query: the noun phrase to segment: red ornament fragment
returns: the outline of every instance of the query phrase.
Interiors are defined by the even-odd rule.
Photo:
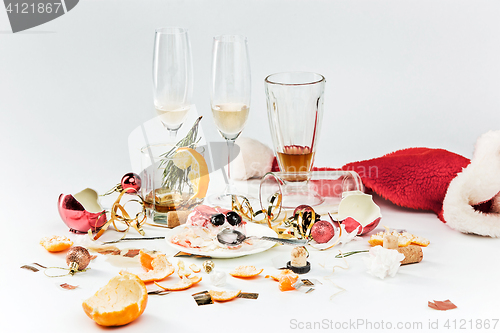
[[[122,177],[121,181],[121,185],[123,189],[124,190],[128,193],[138,193],[138,192],[141,187],[141,180],[140,176],[134,173],[127,173]]]
[[[58,201],[58,211],[64,223],[69,227],[71,232],[80,233],[85,233],[90,229],[94,231],[100,228],[107,222],[107,218],[105,212],[100,205],[98,201],[98,194],[93,190],[88,188],[74,195],[68,194],[60,194]]]
[[[440,301],[428,302],[428,306],[433,309],[438,310],[444,311],[454,309],[458,307],[449,300],[444,300],[446,301]]]
[[[138,255],[139,255],[140,251],[140,249],[130,249],[122,256],[132,258]]]
[[[63,288],[63,289],[72,290],[77,288],[79,286],[70,285],[66,283],[64,283],[59,286]]]
[[[335,231],[333,226],[332,223],[331,223],[327,221],[322,220],[315,222],[311,230],[311,236],[315,242],[322,244],[322,243],[326,243],[331,239],[332,239],[335,234]]]

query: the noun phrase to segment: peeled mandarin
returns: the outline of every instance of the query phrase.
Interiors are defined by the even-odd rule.
[[[94,295],[83,302],[82,306],[86,314],[98,324],[104,326],[120,326],[128,324],[138,318],[144,311],[146,307],[148,299],[148,294],[145,284],[136,275],[121,271],[119,276],[114,277],[103,287],[97,291]]]
[[[73,245],[73,242],[68,238],[64,236],[52,236],[50,237],[45,237],[40,240],[40,243],[47,251],[52,252],[60,252],[65,250],[69,248]]]

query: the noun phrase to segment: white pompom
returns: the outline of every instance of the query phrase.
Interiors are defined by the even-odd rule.
[[[241,137],[236,140],[236,145],[238,145],[240,150],[239,155],[230,163],[231,173],[231,178],[235,180],[246,180],[252,178],[260,178],[268,172],[271,171],[274,154],[272,150],[266,145],[256,140],[245,137]]]

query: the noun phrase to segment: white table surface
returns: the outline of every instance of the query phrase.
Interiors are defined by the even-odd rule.
[[[53,21],[22,33],[12,35],[5,11],[0,8],[0,104],[1,172],[0,211],[3,239],[0,243],[0,295],[4,304],[0,313],[1,332],[91,332],[104,330],[86,316],[80,304],[121,270],[99,255],[88,272],[69,278],[53,278],[18,268],[33,261],[50,266],[64,265],[64,254],[50,254],[38,244],[42,237],[57,234],[73,238],[59,217],[56,206],[59,193],[75,193],[89,186],[102,193],[116,184],[131,169],[127,139],[132,130],[152,117],[151,65],[154,28],[169,25],[187,26],[190,30],[195,70],[195,104],[204,118],[203,129],[207,141],[220,141],[210,116],[208,87],[212,36],[223,33],[239,33],[249,37],[253,80],[252,111],[243,135],[271,144],[267,123],[263,78],[270,73],[289,70],[309,70],[324,74],[327,79],[324,122],[316,162],[316,166],[340,166],[348,162],[376,157],[397,149],[418,146],[445,148],[471,158],[477,136],[500,125],[500,44],[498,40],[500,4],[496,1],[218,1],[133,1],[81,1],[71,12]],[[211,288],[207,275],[194,289],[159,297],[151,296],[144,314],[136,322],[118,329],[123,332],[152,331],[192,332],[237,329],[242,332],[281,332],[307,330],[305,324],[317,322],[327,325],[315,331],[329,331],[331,323],[343,326],[339,331],[355,330],[351,323],[371,322],[374,330],[382,324],[415,323],[415,332],[434,331],[436,320],[440,331],[462,326],[468,331],[493,331],[493,320],[500,319],[499,240],[458,233],[441,222],[433,213],[402,209],[375,197],[383,212],[381,225],[406,230],[430,240],[421,263],[402,267],[395,277],[381,280],[367,274],[362,253],[348,258],[349,270],[335,269],[331,281],[347,290],[330,299],[338,289],[324,278],[332,273],[336,249],[324,252],[311,250],[311,276],[325,283],[312,293],[280,292],[277,283],[262,276],[248,282],[228,277],[227,288],[259,293],[259,300],[239,299],[229,303],[197,306],[190,294]],[[272,259],[288,260],[289,248],[277,247],[263,253],[238,259],[216,260],[216,268],[226,272],[238,265],[249,264],[264,268],[263,275],[275,272]],[[459,308],[441,313],[427,307],[428,300],[452,300]],[[172,254],[163,240],[144,243],[119,244],[160,250]],[[366,236],[341,248],[345,251],[369,248]],[[80,286],[73,291],[62,290],[57,284],[65,282]],[[210,192],[220,185],[221,174],[214,174]],[[255,191],[256,182],[238,185],[242,188]],[[148,235],[162,234],[162,230],[147,228]],[[186,263],[202,264],[200,259],[185,259]],[[486,319],[490,319],[490,329],[483,327]],[[356,331],[366,331],[367,326],[359,325]],[[475,330],[478,319],[484,329]]]
[[[313,292],[306,294],[296,291],[280,292],[277,283],[263,276],[277,272],[276,263],[285,264],[289,257],[290,247],[278,246],[260,254],[234,259],[214,259],[217,270],[227,273],[239,265],[253,265],[265,270],[257,279],[242,280],[227,276],[227,283],[222,289],[260,293],[257,300],[238,299],[229,303],[197,306],[190,294],[207,289],[221,289],[211,285],[209,275],[201,273],[203,280],[191,289],[162,296],[150,296],[146,310],[138,320],[119,329],[128,332],[160,330],[191,332],[218,325],[237,327],[243,332],[266,331],[295,331],[309,323],[320,322],[322,330],[337,325],[366,331],[370,324],[375,328],[410,324],[418,331],[426,331],[431,323],[438,322],[441,330],[447,322],[453,327],[462,323],[476,325],[476,320],[497,319],[500,305],[500,292],[497,286],[498,269],[495,261],[500,252],[497,239],[466,235],[451,230],[432,213],[408,211],[376,197],[374,201],[381,206],[383,217],[380,225],[406,230],[429,239],[432,243],[424,250],[424,258],[421,263],[401,267],[395,277],[382,280],[368,274],[363,259],[368,254],[358,254],[347,258],[349,269],[336,268],[333,272],[333,265],[346,266],[342,260],[333,258],[339,251],[368,250],[367,236],[324,252],[310,249],[311,272],[303,277],[317,279],[323,283]],[[70,233],[55,213],[49,218],[29,218],[32,228],[12,233],[7,239],[8,247],[2,254],[2,296],[10,303],[7,312],[3,314],[2,326],[13,332],[30,332],[34,330],[61,332],[71,326],[73,331],[80,332],[98,331],[103,330],[84,314],[80,304],[123,268],[135,273],[141,271],[140,265],[131,263],[113,264],[101,254],[90,264],[91,270],[71,277],[49,278],[42,273],[19,269],[21,265],[36,262],[49,266],[64,266],[64,254],[50,254],[37,243],[42,235],[65,235],[76,241],[78,236]],[[162,240],[119,243],[119,248],[142,248],[158,250],[170,255],[177,253]],[[451,299],[459,309],[443,312],[428,308],[427,301]],[[163,229],[145,227],[148,236],[167,235]],[[183,258],[186,265],[194,263],[201,267],[203,259]],[[79,285],[77,289],[69,291],[59,288],[60,283]],[[163,283],[174,283],[178,279],[174,275]],[[339,290],[335,285],[347,290],[330,299]],[[253,181],[250,188],[255,188],[258,182]],[[168,257],[174,265],[177,259]]]

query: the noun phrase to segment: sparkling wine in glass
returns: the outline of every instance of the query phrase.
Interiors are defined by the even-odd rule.
[[[193,82],[192,60],[190,44],[187,29],[175,27],[160,28],[155,30],[155,36],[153,68],[154,103],[156,112],[161,121],[170,134],[170,140],[174,141],[178,130],[182,125],[190,109],[191,105]]]
[[[308,72],[289,72],[269,75],[265,80],[269,124],[273,141],[274,149],[281,172],[286,173],[285,181],[287,182],[283,195],[283,207],[292,208],[305,204],[312,206],[322,203],[324,199],[320,195],[309,188],[307,183],[309,179],[314,160],[316,145],[319,135],[323,111],[323,106],[325,79],[322,75]]]
[[[224,192],[208,198],[209,203],[224,206],[229,206],[231,202],[231,195],[238,194],[230,174],[230,167],[231,155],[233,152],[234,143],[242,131],[247,121],[250,107],[251,91],[251,85],[250,66],[248,52],[247,41],[245,37],[236,35],[222,35],[214,37],[213,44],[213,53],[211,83],[211,105],[214,121],[220,134],[226,141],[228,148],[228,156],[227,173],[228,183]]]

